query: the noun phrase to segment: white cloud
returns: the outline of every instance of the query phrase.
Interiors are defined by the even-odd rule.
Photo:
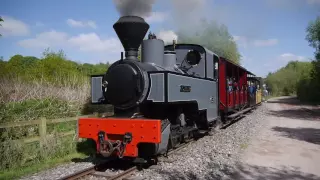
[[[66,33],[62,32],[58,32],[54,30],[50,30],[52,31],[44,32],[39,34],[34,38],[27,39],[19,41],[18,44],[23,47],[28,48],[43,48],[59,46],[64,45],[65,41],[66,41],[68,36]]]
[[[70,36],[64,32],[60,32],[53,30],[49,31],[38,34],[35,38],[26,39],[18,42],[19,45],[26,48],[42,48],[53,47],[66,48],[64,47],[74,48],[77,50],[85,52],[111,53],[123,51],[123,47],[118,39],[114,37],[103,39],[95,33],[81,34],[74,36]]]
[[[279,57],[280,60],[283,61],[287,62],[292,61],[297,61],[295,60],[302,61],[308,61],[308,58],[307,58],[303,56],[296,55],[291,53],[283,53],[285,54],[281,54]]]
[[[178,37],[176,33],[174,31],[170,30],[162,30],[158,33],[157,37],[158,39],[162,39],[163,40],[165,44],[170,44],[174,41],[172,40],[176,40],[176,42],[178,41]]]
[[[69,19],[66,21],[69,26],[72,27],[90,27],[96,29],[97,27],[95,22],[90,20],[88,21],[78,21],[73,19]]]
[[[77,36],[71,37],[68,41],[69,44],[73,46],[78,48],[79,50],[87,52],[110,52],[108,53],[120,52],[123,48],[118,38],[113,37],[108,39],[102,39],[95,33],[90,33],[88,34],[81,34]]]
[[[2,16],[3,22],[1,22],[2,26],[0,26],[0,34],[5,37],[6,36],[24,36],[29,34],[30,33],[29,28],[29,26],[23,22],[12,17],[6,16]]]
[[[237,35],[233,36],[233,39],[238,45],[243,47],[246,48],[249,46],[262,47],[269,46],[273,46],[277,44],[278,44],[279,40],[274,38],[270,39],[263,39],[265,40],[259,39],[251,39],[244,36],[235,36]]]
[[[162,22],[167,18],[168,14],[169,13],[163,12],[152,12],[150,16],[145,18],[145,20],[149,23],[158,23]]]

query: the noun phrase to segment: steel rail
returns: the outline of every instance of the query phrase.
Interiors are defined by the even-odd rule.
[[[93,167],[89,167],[80,171],[73,173],[58,180],[75,180],[79,178],[90,174],[95,172],[95,167],[97,166],[91,166]]]
[[[129,176],[138,170],[136,166],[132,167],[126,170],[125,171],[113,176],[109,178],[106,179],[109,180],[121,180]]]
[[[82,177],[92,174],[95,176],[99,176],[98,174],[94,174],[96,171],[96,167],[97,167],[110,162],[107,162],[100,164],[90,167],[87,168],[71,174],[60,179],[58,180],[75,180]],[[132,167],[120,173],[115,175],[111,175],[111,176],[106,179],[108,180],[120,180],[125,178],[131,175],[137,171],[138,171],[137,165]],[[170,155],[180,150],[189,145],[195,140],[191,140],[191,141],[185,143],[179,144],[181,145],[177,147],[168,151],[167,155]]]

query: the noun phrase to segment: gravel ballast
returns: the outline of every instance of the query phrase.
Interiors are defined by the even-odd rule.
[[[266,108],[264,103],[261,106],[249,113],[243,118],[225,129],[222,129],[216,132],[211,136],[206,136],[196,141],[192,142],[186,147],[171,155],[167,158],[161,157],[157,165],[134,174],[135,179],[205,179],[230,179],[228,172],[232,172],[232,168],[236,166],[236,164],[240,157],[241,152],[249,145],[249,140],[257,134],[263,125]],[[80,163],[72,163],[64,165],[23,178],[23,180],[28,179],[32,180],[41,179],[51,180],[52,179],[57,179],[94,165],[88,162],[82,162]],[[104,179],[92,176],[88,176],[84,179]],[[111,172],[116,174],[117,170]]]
[[[56,180],[64,177],[74,173],[85,169],[90,167],[94,166],[93,163],[87,162],[81,162],[77,163],[71,162],[73,163],[70,163],[58,166],[58,167],[43,171],[32,175],[21,178],[21,180]]]
[[[163,161],[160,161],[157,166],[139,172],[135,174],[137,177],[141,177],[144,179],[214,179],[229,179],[232,171],[240,157],[241,152],[247,148],[250,139],[256,135],[263,125],[266,108],[264,103],[255,110],[248,114],[243,118],[225,129],[221,129],[212,136],[206,136],[192,143],[178,152],[171,155]]]

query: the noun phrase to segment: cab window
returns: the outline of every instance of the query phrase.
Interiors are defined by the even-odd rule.
[[[213,55],[213,67],[214,65],[213,70],[213,78],[216,80],[218,80],[218,74],[219,62],[219,58],[217,56]]]

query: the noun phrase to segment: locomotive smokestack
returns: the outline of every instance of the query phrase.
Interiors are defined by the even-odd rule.
[[[124,17],[120,17],[118,21],[113,25],[113,27],[119,38],[125,50],[125,55],[126,59],[137,59],[138,55],[138,49],[143,39],[149,28],[149,25],[145,22],[143,18],[136,16],[122,16]]]

